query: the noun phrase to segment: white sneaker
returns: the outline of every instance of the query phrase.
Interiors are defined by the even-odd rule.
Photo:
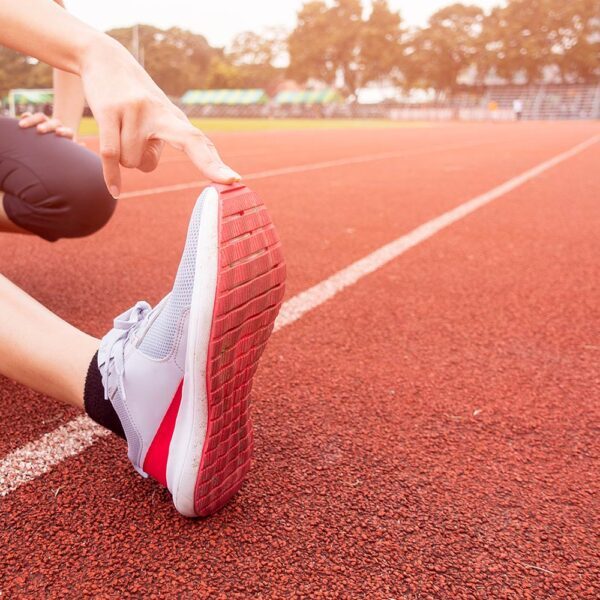
[[[178,511],[187,516],[208,516],[223,506],[239,489],[249,468],[253,442],[249,405],[253,375],[270,334],[284,294],[285,269],[280,242],[266,209],[254,192],[241,185],[207,187],[197,201],[190,223],[184,252],[172,291],[153,310],[146,302],[140,302],[115,320],[114,328],[102,339],[98,360],[105,390],[119,417],[127,438],[129,458],[138,472],[152,477],[169,488]]]

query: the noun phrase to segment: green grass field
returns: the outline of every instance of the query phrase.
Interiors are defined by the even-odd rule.
[[[353,129],[376,128],[421,127],[429,127],[430,123],[418,122],[404,122],[381,119],[268,119],[254,118],[250,119],[240,118],[215,118],[211,119],[190,119],[194,125],[206,132],[231,132],[254,131],[286,130],[325,129]],[[83,118],[78,135],[97,135],[98,129],[96,121],[92,118]]]

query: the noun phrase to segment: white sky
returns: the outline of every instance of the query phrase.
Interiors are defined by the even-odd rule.
[[[88,0],[64,0],[69,10],[81,19],[98,29],[104,30],[141,23],[153,25],[162,28],[178,26],[204,35],[213,46],[226,46],[238,32],[249,30],[258,31],[269,26],[282,26],[289,30],[294,27],[296,11],[303,4],[303,0],[104,0],[100,2],[92,2]],[[390,0],[390,7],[400,11],[406,23],[410,25],[423,25],[430,15],[438,9],[458,0]],[[486,9],[500,3],[500,0],[466,0],[465,3],[476,4]]]

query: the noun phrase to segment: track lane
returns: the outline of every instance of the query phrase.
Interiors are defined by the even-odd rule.
[[[408,595],[459,596],[473,594],[594,597],[593,494],[599,491],[588,475],[595,468],[593,427],[598,404],[589,391],[597,388],[597,356],[588,348],[597,314],[598,182],[589,176],[600,158],[597,147],[532,182],[382,269],[272,339],[259,375],[256,388],[257,460],[251,478],[237,501],[212,520],[194,524],[175,517],[164,491],[132,475],[120,443],[111,438],[7,499],[0,533],[7,592],[37,594],[52,581],[57,592],[138,593],[146,591],[247,596],[260,593]]]
[[[450,156],[434,153],[424,161],[422,155],[410,156],[390,170],[390,162],[369,164],[370,176],[366,179],[363,171],[351,166],[336,169],[334,179],[329,173],[311,177],[309,196],[305,174],[255,183],[254,188],[266,198],[285,245],[290,274],[288,294],[295,294],[369,253],[379,246],[462,201],[513,175],[524,166],[531,166],[539,158],[547,158],[551,148],[565,149],[562,133],[551,145],[527,142],[516,155],[513,151],[515,129],[504,141],[486,149],[470,148]],[[8,236],[0,237],[0,253],[3,272],[58,313],[91,333],[102,335],[113,316],[142,297],[156,303],[168,289],[179,258],[185,227],[164,228],[168,224],[185,223],[195,199],[195,192],[153,199],[151,207],[143,200],[124,202],[112,223],[101,233],[89,239],[50,245],[38,240]],[[0,454],[8,453],[77,415],[76,411],[53,403],[7,381],[0,392],[4,399],[0,429]],[[145,239],[138,232],[139,224],[131,234],[132,223],[144,223]],[[43,421],[35,417],[40,411],[45,415]],[[579,132],[571,133],[571,137],[582,138]],[[466,176],[477,171],[477,177]]]
[[[570,122],[549,124],[538,122],[510,123],[466,123],[439,125],[427,128],[405,128],[317,131],[313,130],[260,132],[214,133],[212,137],[224,159],[242,174],[263,170],[352,157],[357,155],[396,151],[403,148],[417,148],[466,142],[489,141],[497,142],[500,148],[508,142],[521,153],[525,153],[537,143],[542,147],[549,143],[549,150],[560,140],[566,147],[589,134],[594,125],[588,122]],[[154,172],[147,174],[132,170],[123,170],[124,191],[136,190],[198,180],[198,175],[182,153],[167,147],[164,156],[172,161],[159,166]],[[97,140],[89,140],[90,146],[97,150]]]
[[[563,153],[454,208],[425,223],[348,266],[314,286],[296,295],[285,302],[275,323],[274,332],[293,323],[304,315],[326,302],[342,291],[424,241],[490,203],[563,162],[594,146],[600,136],[595,136]],[[0,459],[0,496],[5,496],[24,484],[48,472],[57,464],[84,450],[95,442],[98,437],[103,437],[108,433],[84,417],[79,417]]]

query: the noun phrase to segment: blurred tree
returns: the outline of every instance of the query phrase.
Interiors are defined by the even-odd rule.
[[[52,86],[52,71],[50,67],[36,60],[18,53],[12,50],[0,46],[0,96],[4,96],[10,89],[19,88],[48,88]]]
[[[140,58],[148,72],[154,80],[167,94],[179,96],[189,89],[204,87],[211,76],[209,71],[216,58],[222,57],[222,50],[211,47],[204,36],[177,28],[172,28],[164,31],[148,25],[140,25],[138,29],[140,52]],[[121,28],[106,32],[131,50],[134,37],[133,28]]]
[[[304,82],[312,78],[334,85],[341,76],[350,93],[371,81],[402,73],[406,87],[424,86],[447,92],[457,89],[459,75],[475,64],[480,82],[490,70],[509,80],[522,73],[529,83],[543,79],[546,69],[551,67],[567,82],[596,82],[600,77],[600,0],[508,0],[485,16],[479,7],[454,4],[433,14],[426,27],[413,32],[403,41],[400,15],[390,9],[387,0],[373,0],[371,14],[364,20],[361,0],[310,0],[300,8],[296,27],[287,40],[290,62],[287,72],[290,76]],[[139,47],[139,57],[155,81],[166,93],[177,96],[189,89],[205,87],[273,87],[282,78],[281,57],[285,55],[285,41],[281,30],[267,30],[263,36],[247,31],[236,37],[228,52],[210,46],[204,37],[178,28],[163,31],[146,25],[115,30],[107,32],[134,52]],[[46,65],[5,48],[0,48],[0,95],[16,87],[50,87],[52,83],[51,69]]]
[[[510,80],[521,73],[529,83],[542,80],[545,68],[554,66],[564,80],[589,81],[599,78],[598,58],[600,47],[600,3],[595,0],[509,0],[506,6],[495,8],[486,20],[487,49],[492,51],[497,74]]]
[[[312,78],[319,79],[333,86],[340,74],[349,92],[354,93],[358,87],[376,79],[389,75],[397,65],[400,57],[399,46],[401,31],[399,14],[390,10],[387,0],[375,0],[369,19],[363,20],[363,10],[360,0],[336,0],[330,7],[322,0],[314,0],[303,5],[297,16],[297,26],[288,39],[290,62],[288,74],[302,82]]]
[[[440,92],[454,92],[458,87],[458,76],[475,62],[479,50],[484,14],[480,7],[471,5],[453,4],[438,11],[430,17],[427,27],[416,31],[405,46],[405,55],[410,63],[406,68],[406,76],[410,84],[433,88]]]
[[[361,83],[366,83],[393,75],[399,78],[402,68],[401,39],[402,35],[400,14],[390,9],[388,0],[374,0],[371,14],[362,28],[361,35],[360,61],[361,65]]]
[[[228,58],[236,65],[246,65],[275,66],[280,63],[285,59],[287,48],[287,33],[284,29],[277,27],[265,28],[261,33],[247,31],[239,34],[235,37],[227,54]]]
[[[560,28],[562,55],[558,61],[562,78],[566,81],[575,82],[597,82],[600,78],[600,3],[596,0],[575,0],[567,5],[569,15],[567,24]]]
[[[288,38],[288,45],[290,57],[288,72],[291,77],[303,82],[311,78],[320,79],[330,84],[334,83],[336,66],[333,58],[331,36],[331,28],[332,24],[329,19],[329,9],[323,0],[313,0],[303,5],[297,15],[297,25]]]
[[[345,86],[350,93],[354,94],[361,83],[360,78],[361,59],[360,55],[361,49],[361,38],[363,27],[362,14],[363,10],[360,0],[336,0],[329,10],[331,46],[330,50],[334,72],[341,75]]]
[[[282,79],[283,69],[275,65],[284,61],[287,47],[286,42],[287,33],[279,28],[269,28],[260,33],[252,32],[242,32],[235,37],[226,56],[227,61],[235,68],[229,71],[237,84],[227,87],[251,87],[272,88]]]
[[[214,89],[237,88],[243,87],[243,76],[240,72],[239,68],[232,64],[222,56],[215,56],[210,65],[204,87],[208,89]]]

